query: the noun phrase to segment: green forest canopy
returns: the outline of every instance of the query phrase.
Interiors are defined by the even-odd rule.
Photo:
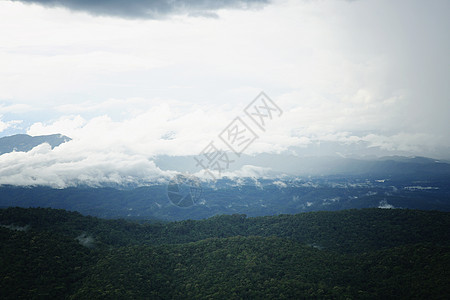
[[[67,211],[43,208],[10,208],[0,210],[0,233],[1,239],[0,272],[2,297],[9,299],[17,298],[132,299],[207,298],[212,299],[235,298],[372,298],[443,298],[450,293],[450,213],[431,211],[368,209],[248,218],[244,215],[224,215],[198,221],[190,220],[166,223],[138,223],[122,220],[104,220]]]

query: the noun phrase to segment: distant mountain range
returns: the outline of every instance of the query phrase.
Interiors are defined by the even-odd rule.
[[[145,182],[131,182],[126,186],[117,183],[105,182],[96,187],[86,186],[82,182],[75,186],[59,189],[43,186],[27,186],[0,185],[0,207],[18,206],[23,207],[44,207],[61,208],[101,217],[150,218],[166,220],[201,219],[220,214],[244,213],[250,216],[273,215],[325,210],[332,211],[345,209],[375,207],[386,208],[401,208],[450,211],[450,162],[423,157],[406,157],[398,156],[359,158],[335,156],[317,156],[305,157],[283,154],[260,154],[254,156],[244,155],[231,166],[229,175],[215,181],[199,180],[194,177],[194,181],[174,181],[164,177],[152,179]],[[0,138],[0,155],[11,151],[27,151],[43,143],[48,143],[53,148],[72,139],[60,134],[33,137],[23,134]],[[200,171],[192,156],[159,156],[152,158],[157,166],[163,170],[169,170],[192,174]]]
[[[252,156],[248,155],[243,155],[237,160],[230,165],[229,171],[243,170],[240,174],[244,177],[251,177],[255,175],[274,177],[281,174],[285,174],[291,176],[302,176],[341,175],[361,175],[365,174],[380,175],[403,175],[424,173],[422,174],[436,175],[445,174],[450,175],[450,163],[446,161],[423,157],[410,157],[396,156],[374,157],[349,157],[333,156],[329,155],[325,156],[298,156],[286,154],[278,154],[264,153]],[[174,170],[182,172],[193,173],[200,171],[193,156],[180,156],[176,157],[166,156],[159,156],[155,158],[155,164],[160,168],[164,170]],[[252,169],[251,166],[259,167],[261,169]]]
[[[264,153],[253,155],[243,155],[231,163],[224,172],[238,177],[277,178],[281,176],[297,176],[362,175],[393,176],[391,175],[433,176],[450,175],[450,161],[440,160],[424,157],[387,156],[382,157],[370,156],[356,156],[352,155],[342,156],[338,154],[322,153],[313,154],[308,152],[303,155],[296,155],[285,153],[276,154],[270,153]],[[0,155],[12,152],[27,152],[39,145],[46,143],[50,145],[52,149],[72,139],[62,134],[57,134],[37,136],[31,136],[24,133],[0,138]],[[151,158],[159,169],[192,174],[202,171],[192,156],[174,156],[160,155]]]
[[[58,146],[61,144],[71,140],[72,139],[68,137],[60,134],[47,135],[37,136],[32,136],[25,134],[19,134],[0,138],[0,155],[2,154],[9,153],[15,151],[21,152],[25,152],[29,151],[40,144],[47,143],[53,148]]]
[[[32,187],[0,186],[0,207],[48,207],[78,211],[83,214],[108,218],[153,219],[166,220],[202,219],[221,214],[245,214],[249,216],[258,216],[288,214],[316,211],[336,211],[346,209],[371,208],[375,207],[389,209],[395,208],[450,211],[450,176],[428,177],[426,175],[413,177],[409,176],[341,176],[304,177],[288,177],[275,179],[247,178],[221,179],[215,182],[202,182],[195,195],[189,184],[185,188],[181,182],[178,187],[161,183],[128,189],[107,187],[97,188],[82,186],[60,189],[53,189],[49,187]],[[186,196],[185,201],[181,202],[173,196],[172,188],[179,188],[179,196]]]

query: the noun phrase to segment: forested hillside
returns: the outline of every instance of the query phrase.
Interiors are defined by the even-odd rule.
[[[134,187],[96,187],[80,186],[57,189],[45,186],[16,186],[0,185],[0,207],[45,207],[68,210],[102,218],[155,219],[174,221],[190,219],[197,220],[209,218],[216,215],[245,214],[252,217],[285,214],[294,214],[315,211],[333,211],[368,208],[399,208],[408,209],[450,211],[450,164],[446,164],[442,175],[438,166],[431,173],[419,168],[414,176],[394,175],[388,172],[382,175],[361,175],[349,176],[345,175],[306,177],[288,177],[281,179],[231,178],[223,178],[213,182],[202,182],[200,192],[194,199],[195,204],[187,207],[180,207],[172,203],[169,197],[168,183],[157,183],[153,185]],[[185,192],[190,190],[189,186],[181,184],[178,188]]]
[[[121,220],[104,220],[62,210],[35,208],[31,209],[10,208],[0,210],[0,289],[4,299],[62,298],[75,299],[143,299],[200,298],[216,299],[261,298],[327,298],[331,299],[390,298],[445,299],[450,290],[450,213],[430,211],[369,209],[332,212],[319,212],[251,218],[241,215],[224,215],[198,221],[189,220],[177,222],[132,222]]]

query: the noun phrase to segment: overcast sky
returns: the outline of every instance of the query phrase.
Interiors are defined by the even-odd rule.
[[[68,168],[53,165],[61,159],[82,170],[89,160],[93,170],[100,164],[132,165],[130,161],[142,166],[134,170],[108,171],[107,176],[150,176],[161,171],[150,160],[155,154],[196,155],[238,115],[246,120],[243,109],[263,90],[283,111],[245,152],[248,153],[300,151],[309,145],[332,141],[409,155],[421,155],[450,159],[450,1],[328,0],[300,1],[148,1],[22,0],[18,1],[0,1],[0,137],[20,132],[34,135],[62,133],[74,140],[54,150],[43,148],[19,158],[12,155],[0,158],[0,168],[8,166],[10,177],[0,173],[3,182],[16,182],[33,176],[15,173],[11,168],[14,163],[19,170],[48,164],[50,177]],[[88,171],[72,176],[99,176]]]

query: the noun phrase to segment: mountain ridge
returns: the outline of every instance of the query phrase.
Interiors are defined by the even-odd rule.
[[[27,152],[31,150],[35,147],[41,144],[46,143],[50,145],[52,149],[58,146],[63,143],[67,142],[72,139],[61,134],[56,134],[35,136],[31,136],[27,134],[17,134],[0,138],[0,155],[8,153],[15,151],[23,152]]]

